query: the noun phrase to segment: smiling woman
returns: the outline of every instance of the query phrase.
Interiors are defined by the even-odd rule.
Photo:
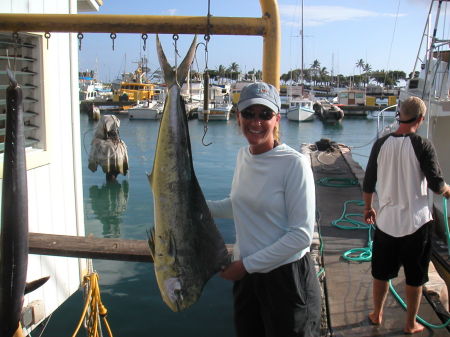
[[[279,142],[277,129],[278,131],[280,116],[279,112],[281,104],[280,98],[277,89],[272,85],[261,82],[257,82],[244,87],[241,93],[238,105],[238,122],[242,132],[250,145],[249,149],[252,154],[261,154],[275,147]]]
[[[249,145],[239,149],[230,197],[219,201],[209,201],[208,204],[213,216],[233,218],[236,231],[236,243],[234,247],[234,261],[220,273],[223,278],[234,282],[233,290],[234,300],[234,321],[237,336],[261,335],[270,336],[288,335],[305,336],[319,336],[321,307],[320,302],[320,288],[309,253],[315,222],[315,190],[312,172],[307,158],[279,140],[277,131],[280,121],[280,99],[277,89],[272,85],[262,82],[255,82],[243,88],[238,104],[238,121],[241,130]],[[307,301],[304,300],[304,293],[308,293]],[[272,317],[269,323],[265,317]]]

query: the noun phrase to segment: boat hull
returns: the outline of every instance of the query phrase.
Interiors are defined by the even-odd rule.
[[[286,114],[288,119],[292,121],[303,122],[313,121],[314,119],[314,110],[304,108],[300,107],[295,107],[290,109],[289,109]]]

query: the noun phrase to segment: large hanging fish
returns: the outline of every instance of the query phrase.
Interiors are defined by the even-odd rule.
[[[206,282],[225,265],[229,264],[229,256],[222,237],[213,220],[194,172],[187,117],[184,102],[180,96],[181,86],[185,79],[195,54],[196,37],[193,41],[188,53],[178,69],[173,69],[168,63],[157,36],[156,40],[158,56],[168,90],[162,120],[160,125],[152,173],[149,177],[154,197],[155,224],[149,242],[153,257],[156,277],[163,300],[173,311],[181,311],[197,301]]]
[[[5,146],[3,164],[2,201],[0,248],[0,337],[11,337],[19,328],[19,324],[23,303],[24,294],[35,289],[47,281],[48,277],[26,284],[28,255],[28,208],[24,129],[23,118],[22,91],[10,71],[8,70],[10,84],[6,91],[7,107]]]

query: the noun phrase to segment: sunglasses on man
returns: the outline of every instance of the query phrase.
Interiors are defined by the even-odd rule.
[[[255,113],[248,108],[243,110],[240,113],[243,118],[247,120],[255,119],[257,117],[258,119],[267,121],[272,119],[275,115],[274,111],[268,108],[263,110],[259,113]]]

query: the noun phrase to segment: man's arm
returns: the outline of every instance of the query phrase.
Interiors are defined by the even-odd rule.
[[[449,199],[450,197],[450,186],[446,184],[445,185],[442,190],[441,188],[440,194],[446,198]]]

